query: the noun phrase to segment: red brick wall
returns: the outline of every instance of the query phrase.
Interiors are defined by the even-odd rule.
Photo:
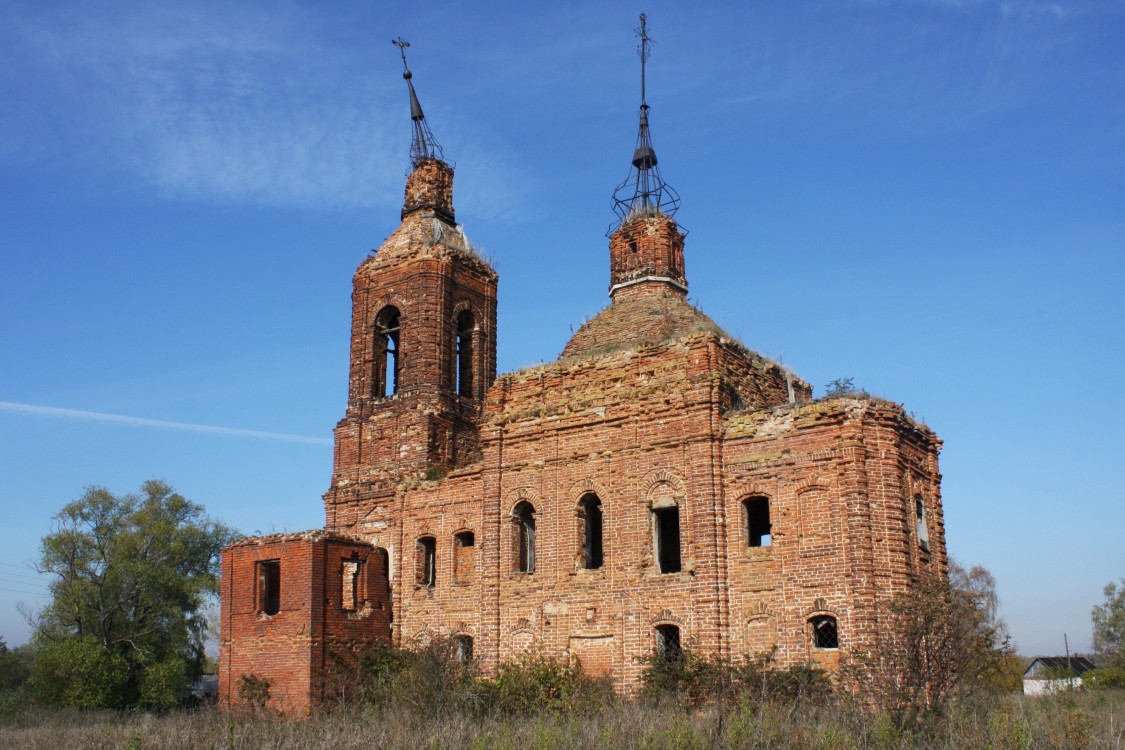
[[[945,566],[936,457],[940,444],[929,430],[910,421],[897,405],[866,398],[786,404],[784,373],[761,365],[711,334],[682,341],[537,368],[501,378],[490,392],[482,425],[482,461],[440,481],[404,483],[387,502],[366,504],[366,519],[347,529],[392,550],[399,562],[394,575],[397,637],[405,644],[432,634],[469,633],[486,670],[528,648],[586,660],[627,688],[635,685],[659,624],[678,624],[685,642],[700,651],[734,657],[778,646],[783,663],[814,661],[833,667],[840,653],[872,642],[875,601],[905,588],[922,565],[941,573]],[[683,570],[677,574],[659,574],[653,555],[651,507],[663,498],[680,506]],[[583,570],[578,500],[589,491],[600,496],[604,517],[604,565],[600,570]],[[536,507],[537,563],[534,574],[515,572],[512,509],[522,500]],[[774,537],[770,547],[748,549],[742,501],[751,494],[769,497]],[[464,529],[475,532],[476,575],[457,582],[453,576],[454,534]],[[808,618],[825,613],[837,617],[842,648],[832,651],[813,649]],[[414,580],[418,537],[437,539],[437,585],[421,587]],[[917,550],[911,498],[921,491],[928,507],[931,553]],[[735,381],[746,402],[765,407],[729,412],[724,385]]]
[[[669,279],[673,288],[677,285],[686,288],[687,282],[684,265],[683,249],[685,236],[671,218],[662,214],[635,218],[621,226],[611,237],[610,246],[611,289],[615,295],[621,286],[647,277]]]
[[[239,683],[242,676],[254,675],[269,681],[271,707],[286,713],[306,713],[325,696],[325,666],[338,668],[360,649],[376,641],[389,639],[390,602],[386,598],[386,580],[381,559],[368,544],[315,532],[248,539],[228,547],[223,551],[220,602],[220,699],[226,706],[239,703]],[[264,614],[260,606],[258,564],[277,560],[280,567],[280,609],[275,615]],[[342,571],[345,562],[358,562],[362,571],[358,578],[354,609],[344,609]]]
[[[877,603],[907,588],[922,570],[946,574],[938,463],[941,440],[890,402],[868,398],[811,399],[811,386],[732,339],[684,298],[683,235],[670,218],[650,217],[625,224],[610,240],[611,283],[618,286],[611,305],[580,328],[555,363],[495,378],[496,275],[452,225],[452,171],[427,161],[408,180],[403,223],[354,276],[350,400],[338,427],[332,485],[325,497],[327,531],[364,540],[389,555],[390,600],[361,623],[330,601],[340,590],[340,561],[318,565],[313,543],[299,537],[252,541],[231,548],[224,560],[224,696],[232,696],[231,675],[268,667],[272,676],[293,707],[309,706],[320,695],[325,643],[342,653],[373,638],[389,636],[404,646],[437,635],[469,635],[485,672],[529,649],[580,661],[589,671],[611,675],[619,688],[635,688],[660,625],[677,625],[685,646],[728,659],[777,647],[782,664],[813,662],[834,668],[842,654],[875,643]],[[294,610],[265,621],[252,607],[253,561],[279,555],[307,579],[294,587]],[[400,310],[401,386],[394,396],[373,392],[379,350],[374,320],[387,304]],[[474,390],[468,397],[455,394],[455,320],[463,309],[471,309],[478,327],[474,341]],[[679,508],[681,571],[661,573],[655,553],[653,508]],[[581,500],[590,492],[600,497],[604,526],[604,564],[597,570],[583,568]],[[772,545],[750,548],[742,502],[751,495],[769,499]],[[523,502],[535,506],[535,571],[517,571],[519,528],[512,511]],[[837,649],[814,648],[810,617],[835,616],[841,640]],[[421,537],[435,540],[435,575],[432,584],[418,578]],[[925,502],[930,550],[919,549],[913,497]],[[466,531],[474,535],[473,548],[459,550],[454,539]]]

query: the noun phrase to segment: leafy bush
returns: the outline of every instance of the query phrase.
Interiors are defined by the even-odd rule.
[[[27,646],[13,650],[8,647],[3,637],[0,637],[0,691],[11,691],[20,690],[25,687],[30,673],[29,660],[30,653]]]
[[[1083,685],[1088,688],[1097,690],[1110,689],[1125,689],[1125,668],[1100,668],[1098,669],[1090,670],[1082,675]]]
[[[1104,587],[1105,603],[1093,607],[1091,614],[1093,626],[1094,648],[1098,655],[1098,666],[1125,668],[1125,577],[1118,583],[1111,582]]]
[[[1003,671],[1011,650],[978,590],[953,586],[939,576],[925,576],[918,579],[911,589],[880,605],[882,625],[872,648],[854,654],[843,670],[843,679],[870,705],[891,715],[899,727],[917,726],[927,716],[943,712],[956,701],[994,682],[994,675]]]
[[[476,666],[472,660],[465,660],[456,639],[439,637],[413,649],[398,648],[388,643],[373,644],[353,657],[346,654],[334,654],[336,666],[325,698],[342,704],[356,703],[378,707],[394,705],[425,712],[459,709],[474,710],[477,699],[475,684]]]
[[[389,644],[375,644],[354,657],[350,669],[338,671],[327,697],[343,704],[356,703],[383,709],[400,708],[423,715],[457,712],[478,716],[489,714],[527,715],[542,711],[568,712],[611,700],[614,693],[608,679],[596,679],[585,674],[579,665],[537,654],[528,654],[513,662],[502,664],[494,678],[480,679],[476,662],[466,658],[455,638],[438,637],[412,649],[398,648]],[[337,664],[349,661],[346,655],[338,655]]]
[[[802,701],[827,699],[832,693],[831,681],[823,670],[807,665],[793,665],[780,669],[774,663],[775,651],[744,657],[733,665],[712,657],[702,657],[687,649],[682,649],[674,659],[655,653],[648,658],[646,668],[642,674],[642,696],[657,703],[672,700],[691,708],[714,702],[758,704],[779,699]]]
[[[252,673],[240,675],[237,685],[237,693],[240,704],[254,711],[260,712],[267,709],[270,699],[271,680]]]
[[[776,649],[761,654],[749,655],[733,666],[733,683],[740,698],[760,702],[779,699],[823,701],[829,698],[833,691],[832,683],[825,670],[806,664],[800,664],[779,668],[774,664]]]
[[[716,660],[699,656],[689,649],[683,647],[672,656],[656,650],[646,658],[646,666],[641,676],[643,697],[657,704],[671,700],[692,708],[715,698],[729,695],[732,675],[729,666]]]
[[[566,713],[585,709],[612,701],[613,691],[609,680],[589,677],[577,663],[566,663],[558,659],[529,652],[516,661],[502,664],[495,679],[478,681],[483,701],[495,710],[505,714],[526,715],[542,711]]]
[[[141,675],[139,703],[143,706],[151,709],[162,710],[172,708],[184,700],[187,682],[186,667],[184,659],[172,658],[148,667]]]
[[[97,708],[120,707],[129,675],[129,664],[119,653],[106,650],[100,643],[90,638],[72,638],[44,645],[37,650],[30,677],[30,683],[36,699],[42,703],[81,708]]]

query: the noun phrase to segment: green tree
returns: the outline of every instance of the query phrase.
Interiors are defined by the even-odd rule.
[[[985,617],[987,622],[993,629],[998,642],[1008,639],[1007,624],[999,614],[999,599],[994,576],[983,566],[975,565],[967,569],[954,560],[949,560],[949,583],[952,588],[963,592],[974,601]]]
[[[909,590],[880,605],[880,624],[875,646],[846,666],[846,674],[864,698],[892,715],[900,727],[915,724],[926,716],[940,712],[966,693],[995,686],[1009,662],[1011,650],[1002,622],[997,615],[994,581],[984,568],[972,576],[952,563],[949,579],[930,575],[921,576]]]
[[[52,601],[35,618],[37,648],[30,682],[37,697],[47,703],[85,707],[170,706],[180,699],[188,680],[198,675],[204,659],[205,621],[203,606],[217,591],[219,551],[236,536],[229,528],[208,518],[201,506],[191,503],[162,481],[145,481],[139,494],[120,497],[96,486],[56,514],[54,530],[41,541],[40,569],[58,577],[51,585]]]
[[[1094,649],[1099,659],[1098,667],[1125,668],[1125,578],[1121,578],[1120,585],[1111,581],[1104,588],[1105,601],[1103,604],[1094,606],[1091,613],[1093,625],[1093,641]]]
[[[4,638],[0,635],[0,692],[18,690],[24,687],[28,677],[28,650],[25,646],[14,649],[9,648]]]

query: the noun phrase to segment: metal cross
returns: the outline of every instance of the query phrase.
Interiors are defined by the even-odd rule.
[[[646,14],[640,13],[640,28],[635,30],[640,42],[637,51],[641,60],[641,83],[642,105],[646,104],[645,87],[645,68],[648,57],[650,53],[650,45],[655,42],[647,35],[647,19]]]
[[[409,71],[406,59],[405,48],[409,48],[410,43],[404,40],[400,36],[392,40],[392,43],[400,48],[400,52],[403,62],[405,71]]]

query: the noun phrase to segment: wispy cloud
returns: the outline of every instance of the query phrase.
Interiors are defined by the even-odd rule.
[[[113,4],[43,6],[32,12],[0,14],[0,46],[7,47],[10,67],[21,72],[7,98],[26,103],[23,119],[0,126],[7,158],[36,157],[116,172],[141,190],[153,190],[168,198],[305,208],[355,208],[399,202],[410,133],[405,89],[395,69],[394,49],[386,43],[387,74],[374,75],[370,66],[381,57],[369,47],[355,48],[332,39],[344,24],[324,28],[324,20],[293,4],[229,5],[169,2],[155,5]],[[512,204],[512,212],[525,200],[519,191],[497,190],[489,204]],[[434,95],[427,113],[442,115]]]
[[[177,422],[106,413],[51,407],[39,405],[0,401],[0,411],[15,412],[37,416],[88,420],[137,427],[168,429],[232,436],[320,445],[332,445],[331,439],[229,427]]]

